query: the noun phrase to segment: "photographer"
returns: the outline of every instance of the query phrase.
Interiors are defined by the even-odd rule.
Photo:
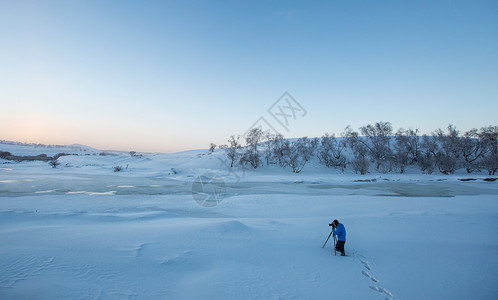
[[[344,245],[346,241],[346,231],[344,225],[341,223],[336,219],[331,223],[330,222],[329,226],[332,226],[332,230],[333,232],[337,237],[337,242],[335,247],[337,251],[341,252],[341,256],[345,256],[345,254]]]

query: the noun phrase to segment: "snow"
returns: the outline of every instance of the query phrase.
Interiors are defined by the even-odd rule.
[[[77,144],[71,145],[53,145],[35,144],[31,144],[16,142],[12,142],[8,141],[0,140],[0,151],[9,152],[14,155],[23,156],[43,154],[42,153],[52,156],[60,153],[81,154],[79,155],[89,154],[93,154],[103,152],[87,146]]]
[[[310,163],[299,175],[275,166],[254,170],[227,170],[220,161],[221,151],[211,155],[199,150],[172,154],[147,154],[137,158],[121,152],[116,155],[72,155],[59,158],[61,164],[56,170],[44,162],[12,162],[0,160],[0,299],[7,299],[124,299],[316,299],[331,298],[354,299],[494,299],[498,293],[498,196],[498,182],[484,182],[484,174],[424,175],[413,172],[409,174],[369,174],[364,176],[334,171]],[[225,181],[226,191],[218,205],[209,208],[199,205],[192,196],[192,184],[198,175],[215,173]],[[322,246],[330,232],[328,224],[335,218],[339,219],[347,229],[346,257],[334,256],[331,239],[323,250]],[[35,155],[41,153],[26,146],[16,152],[12,144],[8,152]],[[113,172],[113,166],[123,166],[122,172]],[[457,180],[465,177],[478,179],[464,182]]]

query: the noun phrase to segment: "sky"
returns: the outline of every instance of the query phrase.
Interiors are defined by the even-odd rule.
[[[498,1],[121,1],[16,1],[0,0],[0,140],[53,144],[83,144],[101,149],[156,152],[172,152],[209,147],[209,143],[225,144],[231,135],[242,135],[250,128],[260,126],[290,138],[306,136],[319,137],[326,133],[340,134],[348,124],[355,129],[378,121],[391,122],[394,128],[416,128],[425,134],[453,123],[461,132],[498,123]]]

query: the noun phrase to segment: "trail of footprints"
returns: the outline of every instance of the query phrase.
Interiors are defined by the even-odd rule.
[[[370,279],[372,283],[372,284],[368,286],[374,291],[381,293],[385,295],[385,300],[393,300],[395,299],[391,292],[378,284],[379,280],[370,274],[371,270],[371,267],[365,256],[361,255],[358,255],[359,258],[364,268],[364,270],[362,270],[362,274],[366,277]]]

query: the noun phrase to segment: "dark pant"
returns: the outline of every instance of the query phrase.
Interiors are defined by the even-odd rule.
[[[341,252],[342,255],[345,255],[344,247],[345,243],[345,241],[337,241],[336,243],[336,247],[335,247],[337,251]]]

